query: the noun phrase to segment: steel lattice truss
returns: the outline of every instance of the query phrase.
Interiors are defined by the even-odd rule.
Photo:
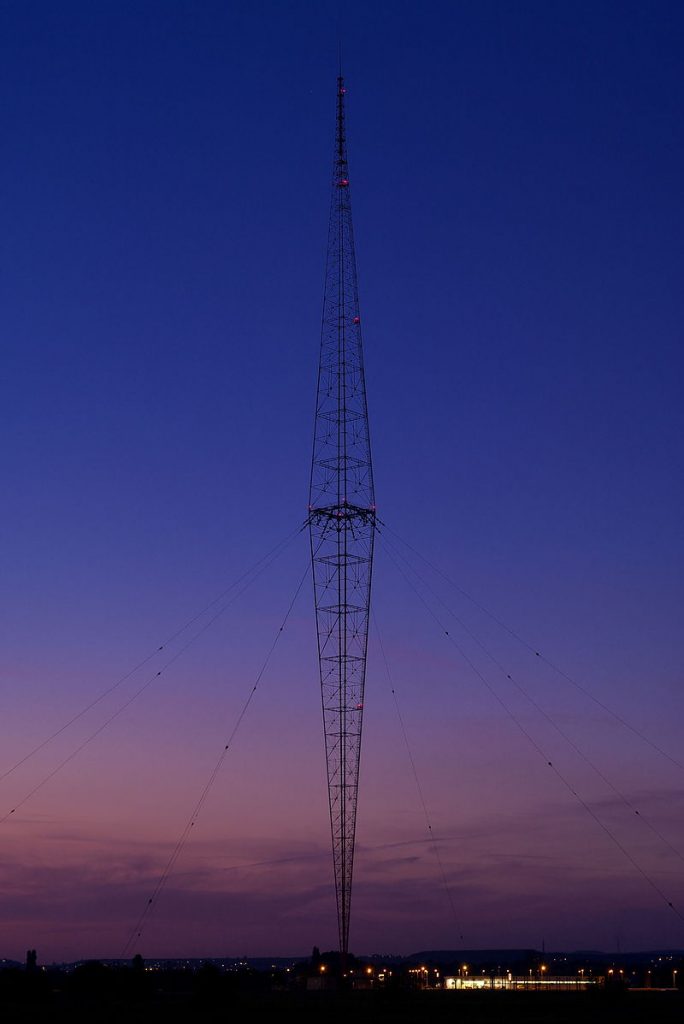
[[[362,728],[371,578],[375,527],[375,506],[362,351],[361,332],[345,132],[343,78],[337,78],[337,120],[316,415],[309,504],[309,520],[315,599],[340,950],[344,960],[348,949],[349,923]]]

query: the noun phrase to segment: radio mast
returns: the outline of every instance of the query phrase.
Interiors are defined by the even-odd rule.
[[[348,945],[371,584],[376,514],[362,349],[362,343],[345,128],[345,88],[342,76],[337,79],[336,131],[315,424],[309,502],[309,519],[332,842],[341,960],[344,971]]]

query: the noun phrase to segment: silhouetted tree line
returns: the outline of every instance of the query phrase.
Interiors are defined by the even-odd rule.
[[[393,976],[393,984],[371,991],[354,991],[343,985],[320,991],[307,991],[307,978],[339,969],[337,953],[321,953],[315,947],[311,958],[290,969],[224,971],[209,961],[198,967],[182,968],[148,966],[139,955],[126,965],[89,961],[72,968],[39,967],[34,949],[28,952],[25,966],[0,969],[0,1024],[83,1022],[141,1024],[174,1024],[198,1019],[208,1023],[239,1024],[272,1020],[276,1024],[297,1020],[336,1024],[353,1020],[355,1024],[408,1024],[467,1020],[477,1024],[515,1024],[533,1019],[538,1024],[582,1019],[582,1024],[641,1024],[649,1018],[664,1024],[684,1019],[684,993],[632,995],[620,984],[618,971],[602,992],[539,995],[510,993],[453,993],[444,991],[414,992],[399,968]],[[684,967],[684,960],[652,968],[653,985],[664,984]],[[347,969],[357,963],[352,957]]]

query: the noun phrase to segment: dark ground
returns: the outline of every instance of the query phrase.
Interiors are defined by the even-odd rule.
[[[664,1024],[684,1022],[684,999],[681,994],[664,992],[622,993],[469,993],[434,991],[430,992],[351,992],[338,994],[321,992],[243,993],[176,993],[148,995],[141,999],[132,995],[45,992],[35,998],[3,999],[0,1005],[0,1021],[4,1024],[82,1022],[97,1024],[173,1024],[177,1022],[256,1024],[262,1022],[321,1022],[325,1024],[409,1024],[427,1022],[453,1022],[457,1024],[595,1024]]]

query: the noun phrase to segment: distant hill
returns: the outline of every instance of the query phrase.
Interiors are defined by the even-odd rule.
[[[427,950],[411,954],[403,959],[408,963],[431,962],[441,964],[449,964],[459,962],[471,964],[490,963],[495,962],[505,968],[517,962],[526,961],[542,954],[533,949],[461,949],[459,950]]]
[[[497,963],[504,969],[520,962],[528,962],[536,958],[551,960],[561,958],[589,963],[594,962],[603,963],[618,960],[625,965],[633,963],[644,963],[659,957],[684,958],[684,950],[675,949],[623,952],[618,953],[593,950],[561,951],[541,951],[533,949],[461,949],[459,950],[426,950],[414,953],[404,958],[404,962],[415,964],[428,962],[443,965],[462,963],[472,965]]]

